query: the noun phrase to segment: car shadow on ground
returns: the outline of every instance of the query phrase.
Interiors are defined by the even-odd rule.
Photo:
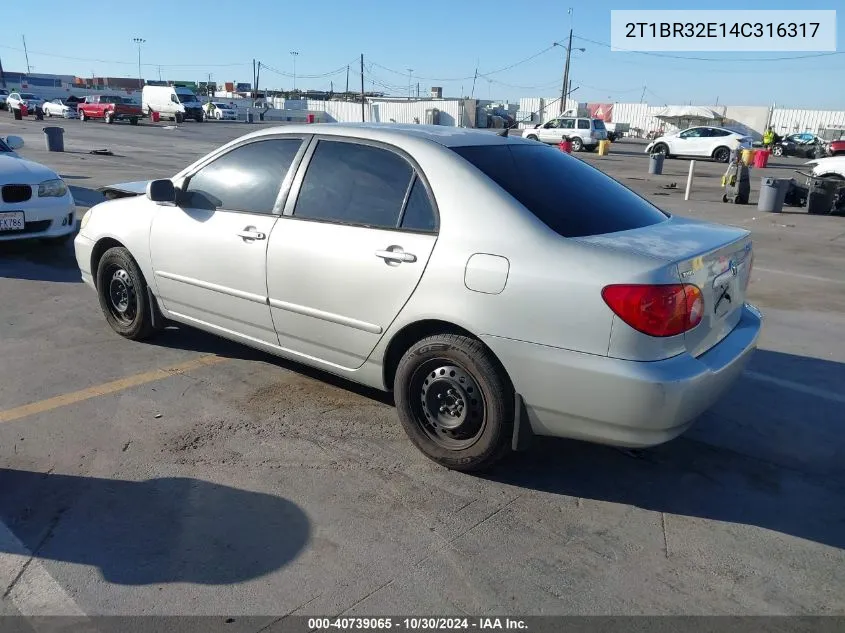
[[[144,481],[129,481],[4,469],[0,469],[0,519],[20,542],[0,536],[0,552],[97,567],[106,581],[127,586],[177,582],[207,585],[227,585],[254,579],[275,571],[295,559],[308,542],[311,529],[309,519],[296,504],[279,497],[190,478],[161,478]]]
[[[333,374],[270,354],[230,340],[181,324],[170,325],[145,343],[170,348],[216,355],[227,358],[258,361],[270,363],[284,369],[331,385],[357,394],[387,405],[394,406],[392,394],[364,386]]]
[[[758,350],[748,371],[728,394],[685,435],[664,445],[640,451],[630,451],[573,441],[535,437],[530,450],[503,462],[489,478],[502,483],[560,495],[630,505],[656,512],[755,526],[845,550],[845,419],[842,415],[841,385],[845,383],[845,364],[762,350]],[[807,385],[802,391],[787,387],[786,381]]]
[[[0,278],[12,278],[26,280],[66,283],[81,283],[81,274],[78,267],[71,241],[54,243],[35,239],[23,239],[15,241],[0,242]]]

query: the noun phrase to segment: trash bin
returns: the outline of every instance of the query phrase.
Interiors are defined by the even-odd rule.
[[[663,153],[654,153],[650,155],[648,171],[649,175],[661,175],[662,173],[663,165],[665,157]]]
[[[36,120],[44,120],[44,117],[43,110],[40,106],[35,108],[35,116]]]
[[[150,115],[151,122],[156,123],[160,122],[160,113],[156,111],[152,111],[151,110]]]
[[[13,116],[15,120],[23,120],[23,117],[22,112],[20,108],[11,108]]]
[[[559,149],[563,152],[568,154],[572,154],[572,143],[568,138],[564,138],[559,145]]]
[[[306,117],[306,123],[311,124],[315,123],[315,116],[313,113],[309,113]]]
[[[265,113],[263,112],[259,112],[259,121],[264,121],[265,117]]]
[[[246,117],[246,123],[251,124],[254,122],[254,114],[251,112],[247,112]]]
[[[605,156],[609,153],[610,147],[610,141],[606,140],[600,140],[598,144],[598,156]]]
[[[828,215],[832,211],[837,190],[842,186],[842,182],[837,180],[821,178],[811,178],[809,184],[809,189],[807,197],[806,208],[808,214],[817,214]]]
[[[741,162],[746,166],[751,166],[754,160],[755,150],[751,149],[744,149],[741,153]]]
[[[790,179],[763,177],[761,180],[761,187],[757,207],[760,211],[776,213],[780,213],[784,205],[784,201],[790,184]]]
[[[754,156],[754,168],[766,168],[770,152],[769,150],[763,149],[756,152]]]
[[[63,139],[64,129],[60,127],[53,127],[44,127],[43,131],[45,135],[46,147],[48,151],[55,152],[64,152],[64,146]]]

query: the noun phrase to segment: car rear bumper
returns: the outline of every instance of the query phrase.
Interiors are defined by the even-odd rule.
[[[481,337],[506,367],[517,391],[523,397],[534,434],[571,438],[625,447],[645,447],[664,443],[686,431],[702,413],[709,409],[736,380],[755,349],[762,325],[762,316],[755,307],[745,304],[739,324],[724,340],[697,358],[684,354],[663,361],[637,362],[581,353],[499,337]]]

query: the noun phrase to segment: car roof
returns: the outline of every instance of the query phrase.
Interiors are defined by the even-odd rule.
[[[249,136],[256,136],[288,133],[327,134],[342,137],[351,137],[388,142],[411,138],[431,141],[446,147],[456,147],[476,145],[500,145],[512,143],[531,144],[536,142],[516,136],[501,136],[496,133],[504,130],[489,130],[417,124],[375,123],[320,123],[316,124],[296,124],[267,128]]]

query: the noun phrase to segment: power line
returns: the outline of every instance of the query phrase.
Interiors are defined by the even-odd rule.
[[[28,51],[32,54],[75,61],[89,62],[107,64],[130,65],[137,65],[136,61],[123,61],[111,59],[105,59],[78,57],[70,56],[63,54],[55,54],[37,51]],[[145,63],[141,66],[155,67],[186,68],[199,67],[197,68],[216,67],[230,67],[249,66],[249,63],[206,64],[167,64]],[[0,48],[11,50],[24,53],[24,49],[0,44]]]
[[[509,70],[528,62],[546,53],[559,45],[556,41],[549,46],[527,57],[509,65],[486,72],[478,72],[478,76],[488,77],[488,76]],[[447,78],[439,77],[427,77],[416,75],[414,76],[418,79],[429,81],[440,81],[445,82],[470,80],[474,78],[476,74],[467,76]],[[374,62],[370,62],[371,65],[376,66],[386,71],[403,76],[407,76],[407,72],[401,72]]]
[[[845,51],[824,52],[802,55],[777,57],[771,58],[715,58],[677,55],[650,51],[642,51],[613,47],[606,42],[602,42],[579,36],[572,36],[576,39],[608,48],[614,48],[618,51],[635,53],[658,57],[691,61],[730,62],[766,62],[792,60],[823,57],[836,55],[845,54]]]

